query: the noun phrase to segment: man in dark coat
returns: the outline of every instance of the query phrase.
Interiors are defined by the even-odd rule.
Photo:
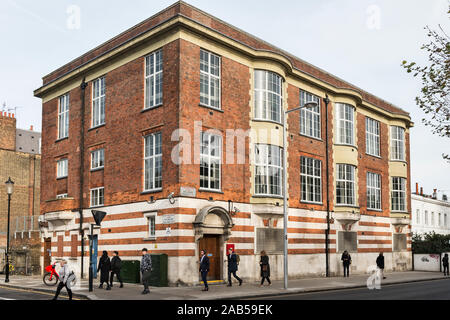
[[[99,288],[102,289],[103,287],[103,283],[105,283],[106,281],[107,286],[106,290],[111,290],[109,283],[109,273],[111,270],[111,262],[109,257],[108,256],[107,251],[103,251],[103,253],[102,257],[101,257],[98,265],[97,272],[101,272],[100,277],[100,284]]]
[[[444,276],[449,276],[449,258],[447,253],[446,253],[443,258],[442,260],[444,272]]]
[[[232,282],[231,275],[233,275],[239,282],[239,286],[241,286],[243,281],[236,275],[236,273],[238,269],[237,257],[232,248],[230,248],[227,256],[228,268],[228,287],[230,287],[232,286]]]
[[[119,256],[117,251],[114,251],[113,253],[113,257],[111,260],[111,269],[110,282],[110,286],[113,287],[114,274],[115,275],[117,275],[117,277],[120,283],[120,288],[123,288],[123,284],[122,279],[120,274],[121,268],[121,260]]]
[[[341,259],[343,263],[344,273],[344,277],[349,277],[349,272],[351,261],[351,257],[349,253],[345,250],[343,254],[342,255]]]
[[[199,271],[201,274],[202,280],[204,284],[204,289],[201,291],[207,291],[209,290],[207,280],[207,275],[209,271],[210,266],[210,262],[205,250],[202,250],[201,253],[201,257],[200,262]]]
[[[381,272],[382,279],[386,279],[386,277],[384,275],[384,270],[385,266],[383,253],[381,252],[378,257],[376,261],[377,265]]]
[[[150,254],[148,254],[148,250],[145,248],[143,249],[142,250],[142,258],[140,266],[140,270],[142,274],[142,282],[144,286],[144,290],[141,294],[146,294],[150,293],[149,289],[149,285],[152,269],[152,262]]]

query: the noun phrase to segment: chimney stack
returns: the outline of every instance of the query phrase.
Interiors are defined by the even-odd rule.
[[[419,193],[419,185],[420,184],[416,183],[416,195],[420,194]]]
[[[420,190],[420,195],[423,196],[423,187],[421,187]]]
[[[30,131],[33,131],[33,125],[30,126]]]

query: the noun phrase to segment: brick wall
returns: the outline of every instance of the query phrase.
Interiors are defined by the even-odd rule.
[[[15,151],[16,145],[16,120],[13,115],[5,113],[0,112],[0,149],[3,149]]]

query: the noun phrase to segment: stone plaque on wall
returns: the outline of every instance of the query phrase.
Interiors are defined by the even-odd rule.
[[[183,197],[190,197],[195,198],[196,196],[196,190],[195,188],[187,187],[180,187],[180,196]]]

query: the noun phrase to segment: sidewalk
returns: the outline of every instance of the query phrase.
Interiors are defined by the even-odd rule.
[[[310,278],[295,280],[289,280],[289,290],[284,290],[284,281],[273,281],[271,286],[259,287],[259,283],[254,282],[248,283],[244,282],[240,288],[237,283],[233,283],[233,287],[227,287],[226,284],[214,285],[210,285],[209,292],[201,292],[202,286],[184,287],[150,288],[151,293],[147,295],[141,295],[143,289],[142,285],[134,284],[124,284],[124,288],[119,288],[117,283],[110,292],[104,289],[98,289],[98,280],[94,279],[94,288],[93,292],[88,292],[88,280],[83,280],[72,289],[76,297],[84,297],[91,300],[218,300],[252,298],[285,294],[333,290],[353,288],[366,287],[366,282],[369,275],[356,275],[349,278],[338,277],[328,278]],[[394,273],[385,273],[386,279],[382,281],[382,285],[432,280],[441,279],[445,278],[442,273],[430,272],[398,272]],[[49,287],[45,286],[40,276],[36,277],[10,276],[10,283],[5,283],[0,275],[0,286],[6,287],[6,286],[38,291],[55,292],[56,287]],[[65,288],[61,293],[65,295]]]

